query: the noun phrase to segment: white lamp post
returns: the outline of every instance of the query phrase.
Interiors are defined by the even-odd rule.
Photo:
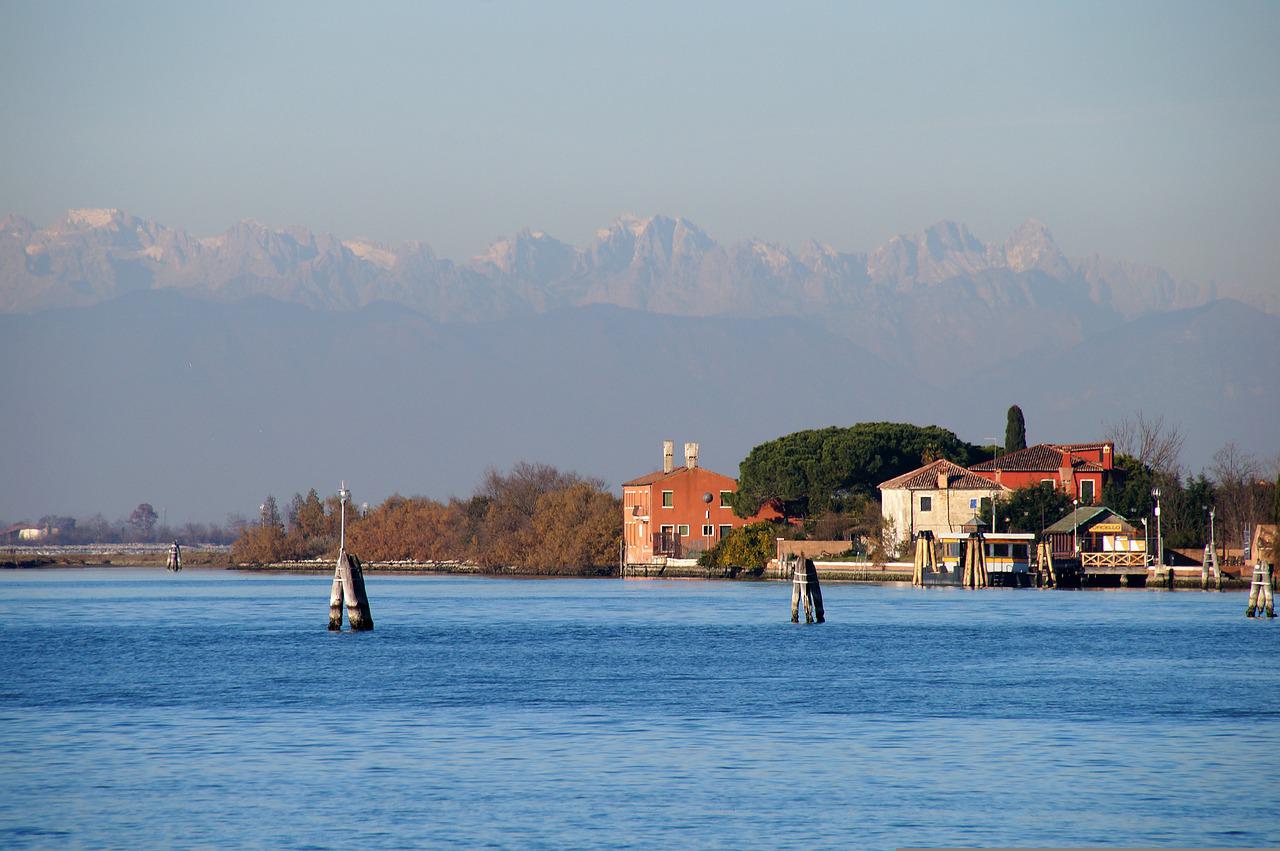
[[[1155,501],[1154,514],[1157,521],[1157,564],[1162,568],[1164,564],[1162,535],[1161,514],[1160,500],[1161,492],[1159,487],[1152,488],[1151,494]]]
[[[347,501],[350,497],[350,493],[345,484],[345,480],[341,482],[338,494],[340,501],[340,552],[345,552],[345,506]]]
[[[1216,552],[1215,527],[1214,522],[1216,511],[1216,506],[1209,506],[1210,532],[1210,547],[1212,552]]]
[[[1073,519],[1073,548],[1076,555],[1080,555],[1080,547],[1078,537],[1078,513],[1079,499],[1072,499],[1073,511],[1072,515]]]

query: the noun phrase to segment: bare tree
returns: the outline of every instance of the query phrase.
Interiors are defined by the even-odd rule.
[[[1243,547],[1244,526],[1259,522],[1258,490],[1256,486],[1262,470],[1255,457],[1241,450],[1234,442],[1229,442],[1215,453],[1208,471],[1215,484],[1216,501],[1227,541],[1235,540]]]
[[[1106,433],[1107,439],[1114,443],[1117,452],[1137,459],[1160,475],[1177,478],[1180,473],[1180,456],[1184,441],[1179,425],[1165,422],[1163,415],[1148,418],[1141,410],[1132,416],[1109,424]]]

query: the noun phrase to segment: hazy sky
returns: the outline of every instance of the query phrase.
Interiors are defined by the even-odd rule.
[[[856,251],[947,217],[967,222],[983,239],[999,240],[1028,215],[1048,222],[1067,254],[1099,253],[1164,265],[1178,275],[1275,292],[1280,244],[1280,5],[1252,3],[889,4],[537,3],[166,3],[2,2],[0,207],[46,223],[70,206],[114,206],[207,236],[242,218],[392,240],[423,238],[445,257],[468,257],[496,237],[529,225],[581,245],[619,212],[685,214],[724,242],[755,235],[795,245],[811,236]]]

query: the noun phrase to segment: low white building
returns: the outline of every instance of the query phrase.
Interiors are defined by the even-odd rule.
[[[961,531],[961,526],[980,511],[984,501],[1010,494],[1011,490],[944,459],[940,459],[880,484],[883,519],[892,525],[897,543],[912,539],[920,532],[927,531],[937,534]]]

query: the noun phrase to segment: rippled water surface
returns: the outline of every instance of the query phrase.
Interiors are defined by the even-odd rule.
[[[1280,622],[1248,621],[1239,593],[984,591],[841,585],[824,586],[829,623],[809,627],[789,624],[789,587],[777,583],[368,577],[376,631],[360,635],[326,632],[329,577],[116,569],[0,573],[0,847],[148,847],[268,845],[281,847],[534,846],[896,847],[906,845],[1280,845]]]

